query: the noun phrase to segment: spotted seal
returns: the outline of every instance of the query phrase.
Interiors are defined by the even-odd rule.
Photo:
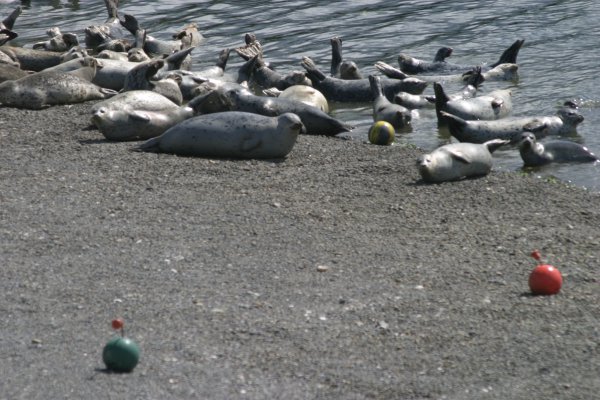
[[[344,80],[332,77],[328,77],[316,67],[315,63],[309,57],[303,57],[301,64],[307,71],[307,75],[314,87],[324,94],[328,101],[347,102],[370,102],[374,99],[368,79],[348,80]],[[414,78],[410,78],[401,80],[382,79],[381,84],[385,95],[391,102],[397,93],[402,91],[413,94],[421,94],[427,86],[427,82]]]
[[[10,59],[19,64],[20,68],[24,70],[38,72],[57,65],[63,62],[82,57],[87,56],[87,51],[79,47],[74,47],[65,52],[56,52],[32,49],[14,46],[0,46],[0,51],[7,55]]]
[[[252,113],[240,112],[222,112],[213,114],[197,116],[186,120],[174,126],[158,137],[150,139],[133,150],[169,153],[191,156],[266,159],[284,158],[292,149],[302,128],[302,122],[296,114],[286,113],[276,117],[268,117]]]
[[[482,143],[495,138],[508,140],[514,144],[520,140],[521,133],[526,130],[534,131],[537,138],[541,138],[547,136],[564,136],[576,133],[576,128],[585,118],[575,109],[567,107],[560,107],[554,116],[508,117],[496,120],[467,120],[452,114],[441,111],[441,115],[447,124],[451,135],[462,142]]]
[[[574,163],[595,162],[599,159],[583,145],[574,142],[565,140],[560,140],[550,141],[543,144],[538,142],[535,135],[530,132],[525,132],[521,134],[518,145],[520,154],[525,166],[530,167],[545,165],[551,163]]]
[[[499,119],[508,116],[512,110],[512,92],[508,89],[495,90],[485,95],[480,95],[472,98],[456,100],[451,100],[446,94],[441,84],[435,82],[434,87],[436,112],[439,125],[445,125],[446,121],[441,114],[442,111],[458,116],[466,120],[475,120],[479,119],[486,120],[490,120]]]
[[[116,94],[115,91],[98,87],[90,81],[95,73],[95,69],[91,67],[85,67],[78,70],[69,72],[47,71],[38,72],[13,81],[7,81],[0,84],[0,98],[3,105],[14,107],[33,109],[40,109],[51,105],[79,103],[90,100],[106,99]]]
[[[396,129],[400,129],[409,126],[412,118],[410,110],[400,105],[390,102],[383,93],[380,77],[372,75],[369,75],[368,77],[373,95],[373,119],[375,122],[380,121],[384,121],[388,122]]]
[[[355,79],[363,79],[362,75],[358,67],[354,61],[343,60],[342,53],[342,38],[336,36],[330,39],[332,49],[331,70],[331,76],[337,78],[350,80]]]
[[[41,49],[49,51],[62,52],[68,51],[71,47],[79,46],[79,41],[77,35],[73,33],[62,33],[58,27],[54,27],[47,30],[46,33],[49,38],[48,40],[34,43],[33,45],[33,49]]]
[[[471,177],[487,175],[491,171],[492,165],[492,153],[498,148],[508,143],[508,141],[499,139],[495,139],[482,144],[464,143],[452,143],[444,145],[427,154],[420,156],[417,160],[417,167],[422,179],[426,182],[442,182],[456,180]]]
[[[401,70],[409,74],[448,72],[453,72],[470,70],[473,66],[471,65],[453,64],[444,60],[452,54],[453,49],[449,47],[442,47],[437,52],[433,62],[429,62],[401,53],[398,57],[398,64]],[[518,54],[525,40],[517,40],[503,52],[496,62],[488,65],[484,63],[478,65],[484,68],[484,72],[501,64],[516,64]]]
[[[496,81],[501,80],[514,81],[518,80],[518,64],[501,64],[483,73],[480,67],[475,67],[463,73],[458,74],[436,75],[420,75],[416,76],[410,75],[382,61],[378,61],[374,65],[376,69],[389,78],[396,79],[418,78],[427,82],[449,83],[452,82],[468,82],[473,74],[479,74],[485,81]]]
[[[352,131],[353,127],[339,120],[332,117],[326,113],[315,107],[296,100],[255,95],[247,89],[235,87],[225,88],[221,87],[212,91],[212,95],[206,97],[204,107],[199,106],[199,110],[204,113],[212,112],[231,111],[238,111],[249,112],[267,116],[275,116],[287,113],[293,113],[299,116],[305,128],[303,133],[317,135],[332,136],[342,132]]]
[[[150,111],[167,111],[179,108],[179,106],[161,94],[152,91],[144,90],[134,90],[120,93],[106,100],[97,103],[92,106],[90,110],[93,115],[95,113],[102,108],[109,110],[117,110],[128,109]]]

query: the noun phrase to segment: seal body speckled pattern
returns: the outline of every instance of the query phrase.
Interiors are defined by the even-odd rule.
[[[315,107],[326,113],[329,113],[329,107],[326,97],[319,91],[312,87],[304,85],[293,85],[280,92],[278,96],[281,99],[295,100]]]
[[[441,146],[433,151],[418,158],[417,163],[417,167],[423,180],[427,182],[442,182],[455,180],[470,177],[487,175],[491,171],[492,165],[492,152],[501,146],[508,143],[508,141],[497,139],[482,144],[464,143],[453,143]]]
[[[292,149],[302,128],[302,122],[296,114],[287,113],[277,117],[267,117],[252,113],[238,112],[223,112],[207,115],[202,115],[188,119],[174,126],[160,136],[144,142],[137,150],[145,151],[171,153],[180,155],[214,157],[270,159],[285,157]]]
[[[493,91],[485,95],[480,95],[472,98],[456,100],[450,100],[439,83],[434,83],[436,113],[438,118],[438,124],[443,125],[447,122],[441,115],[441,110],[467,120],[491,120],[503,118],[509,115],[512,110],[512,91],[507,89]]]
[[[90,100],[104,99],[112,96],[117,93],[107,89],[101,88],[73,73],[67,73],[51,71],[49,72],[40,72],[12,81],[7,81],[0,84],[0,100],[3,105],[14,107],[33,109],[40,109],[50,105],[78,103]]]
[[[548,142],[543,144],[538,142],[534,134],[530,132],[523,132],[520,138],[519,145],[519,151],[525,167],[532,167],[545,165],[551,163],[574,163],[595,162],[599,160],[594,154],[581,144],[565,140],[557,140]]]
[[[120,93],[111,98],[93,105],[91,109],[92,114],[96,113],[99,109],[104,108],[108,110],[120,110],[125,108],[134,110],[155,111],[160,111],[173,110],[178,108],[178,105],[161,95],[152,91],[139,90]]]
[[[451,135],[461,142],[482,143],[495,138],[510,140],[513,144],[519,141],[523,131],[528,130],[533,130],[537,138],[541,138],[547,136],[566,136],[576,133],[576,128],[578,124],[582,122],[584,118],[577,110],[567,107],[561,107],[555,116],[507,117],[502,119],[486,121],[484,120],[465,120],[457,116],[442,111],[441,114],[448,126]]]

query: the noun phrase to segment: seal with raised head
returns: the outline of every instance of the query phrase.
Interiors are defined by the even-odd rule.
[[[105,45],[112,40],[118,40],[124,38],[124,34],[118,16],[118,10],[119,0],[104,0],[105,5],[107,10],[108,16],[104,24],[98,25],[91,25],[84,29],[86,47],[90,49],[95,49],[102,45]],[[111,50],[115,50],[113,47]]]
[[[508,141],[499,139],[495,139],[482,144],[464,143],[452,143],[444,145],[427,154],[420,156],[417,160],[417,167],[422,179],[426,182],[440,182],[451,181],[471,177],[487,175],[491,170],[493,161],[492,154],[496,149],[508,143]]]
[[[429,62],[401,53],[398,57],[398,63],[402,71],[410,74],[431,73],[448,72],[465,71],[471,69],[473,65],[455,64],[444,60],[452,54],[453,49],[448,47],[442,47],[437,52],[433,62]],[[491,69],[505,63],[516,64],[518,54],[525,40],[517,40],[504,51],[496,62],[489,65],[485,63],[477,64],[486,70]]]
[[[373,98],[369,79],[345,80],[326,76],[323,72],[318,69],[313,61],[307,57],[303,57],[301,64],[307,71],[307,75],[314,87],[324,94],[328,101],[347,102],[371,102]],[[428,83],[419,79],[413,78],[399,80],[393,79],[383,79],[381,82],[384,94],[391,102],[397,93],[402,91],[413,94],[421,94],[425,89]]]
[[[535,135],[530,132],[522,132],[518,146],[521,157],[526,167],[532,167],[545,165],[551,163],[576,163],[595,162],[599,160],[587,147],[575,142],[564,140],[560,140],[550,141],[543,144],[538,142]]]
[[[396,129],[400,129],[410,125],[412,117],[410,110],[400,105],[390,102],[383,93],[380,79],[378,76],[370,75],[368,77],[373,95],[373,119],[375,122],[380,121],[385,121],[391,124]]]
[[[58,27],[54,27],[47,30],[46,34],[51,38],[45,41],[39,42],[33,44],[33,49],[41,49],[49,51],[61,52],[65,52],[71,48],[79,45],[79,41],[77,35],[73,33],[62,33]]]
[[[292,149],[303,126],[299,117],[291,113],[286,113],[276,117],[268,117],[252,113],[240,112],[224,112],[207,115],[201,115],[186,120],[174,126],[158,137],[150,139],[134,150],[167,153],[189,156],[218,157],[254,159],[269,159],[284,158]]]
[[[396,79],[418,78],[427,82],[436,82],[440,83],[453,82],[468,82],[471,78],[473,74],[478,74],[483,79],[487,81],[494,81],[503,80],[514,81],[518,80],[518,65],[504,63],[482,73],[481,67],[475,67],[463,73],[458,74],[436,75],[421,75],[415,76],[407,74],[401,70],[381,61],[377,61],[374,65],[376,69],[389,78]]]
[[[353,79],[361,79],[363,78],[358,67],[354,61],[343,60],[342,53],[342,39],[336,36],[330,39],[332,50],[331,71],[331,76],[342,79],[352,80]]]
[[[106,99],[116,94],[115,91],[99,87],[90,82],[96,70],[92,67],[85,67],[78,70],[69,72],[49,71],[38,72],[13,81],[7,81],[0,84],[0,100],[5,106],[33,109],[40,109],[51,105],[79,103],[90,100]]]
[[[514,144],[520,140],[521,133],[526,130],[535,132],[535,137],[540,138],[547,136],[566,136],[576,133],[576,128],[585,118],[575,109],[567,107],[561,107],[554,116],[508,117],[503,118],[496,120],[467,120],[452,114],[441,111],[441,115],[448,126],[451,135],[461,142],[482,143],[495,138],[508,140]]]
[[[274,97],[260,96],[255,95],[245,88],[232,87],[228,89],[224,88],[217,88],[210,95],[205,98],[205,106],[199,105],[197,109],[204,113],[226,111],[238,111],[249,112],[267,116],[275,116],[287,113],[293,113],[299,116],[305,128],[303,133],[317,135],[333,136],[339,133],[350,131],[353,127],[335,118],[315,107],[304,103],[300,101]]]
[[[329,112],[329,108],[327,100],[323,94],[313,87],[304,85],[293,85],[282,91],[275,88],[266,89],[262,91],[266,96],[277,97],[282,99],[295,100],[300,101],[304,103],[318,108],[327,114]]]
[[[154,91],[163,95],[180,106],[183,102],[183,97],[177,81],[168,77],[160,80],[151,80],[164,65],[164,60],[160,59],[154,59],[152,60],[140,63],[129,71],[125,78],[122,91],[139,90],[149,90]]]
[[[285,75],[283,75],[267,66],[261,55],[257,55],[253,57],[240,67],[240,70],[249,71],[245,74],[249,74],[251,81],[257,84],[260,88],[265,89],[274,87],[280,90],[284,90],[291,86],[299,84],[311,85],[311,82],[307,78],[303,71],[292,71]]]
[[[466,120],[491,120],[503,118],[509,115],[512,110],[512,92],[508,89],[495,90],[485,95],[480,95],[472,98],[456,100],[451,100],[446,94],[441,84],[435,82],[434,87],[436,112],[439,125],[446,125],[446,120],[441,114],[442,111],[458,116]]]

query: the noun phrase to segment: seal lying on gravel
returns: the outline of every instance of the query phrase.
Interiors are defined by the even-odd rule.
[[[324,94],[328,101],[349,102],[371,102],[373,99],[369,79],[345,80],[325,76],[325,74],[317,68],[314,62],[309,57],[303,57],[301,64],[306,69],[308,78],[311,80],[313,86]],[[398,92],[405,92],[413,94],[421,94],[425,89],[428,83],[419,79],[413,78],[399,80],[393,79],[383,79],[381,82],[384,93],[390,102]]]
[[[142,90],[134,90],[136,91],[131,91],[120,93],[109,99],[95,104],[91,107],[91,113],[93,114],[103,108],[110,110],[117,110],[128,109],[150,111],[167,111],[179,108],[179,106],[161,94],[152,91]]]
[[[451,100],[446,94],[442,86],[438,83],[434,83],[436,113],[438,118],[438,123],[445,126],[446,120],[441,114],[442,111],[458,116],[466,120],[491,120],[503,118],[509,115],[512,110],[512,94],[510,90],[506,89],[493,91],[486,95],[482,95],[467,99],[455,100]]]
[[[536,141],[536,136],[530,132],[523,132],[520,138],[519,145],[519,151],[525,167],[530,167],[539,166],[555,162],[560,163],[595,162],[599,159],[585,147],[580,144],[574,142],[563,140],[552,141],[542,144]]]
[[[243,112],[225,112],[207,115],[203,115],[188,119],[174,126],[158,137],[148,140],[133,150],[141,151],[171,153],[180,155],[214,157],[270,159],[285,157],[292,149],[303,126],[299,117],[291,113],[286,113],[276,117],[268,117],[256,114]]]
[[[87,54],[86,50],[78,47],[75,47],[64,53],[39,50],[10,46],[0,46],[0,51],[6,54],[12,60],[18,63],[21,69],[25,70],[38,72],[51,67],[56,66],[61,63],[74,59],[83,57]]]
[[[102,88],[90,82],[96,70],[90,67],[86,67],[69,72],[44,71],[29,75],[16,80],[0,83],[0,101],[7,106],[32,109],[40,109],[51,105],[79,103],[90,100],[106,99],[116,94],[113,90]]]
[[[481,176],[488,174],[491,170],[492,166],[492,153],[498,148],[508,143],[508,141],[499,139],[494,139],[483,144],[463,143],[455,143],[447,144],[436,149],[431,153],[423,155],[417,159],[417,167],[423,180],[427,182],[442,182],[456,180],[468,177]]]
[[[455,64],[446,62],[445,59],[451,55],[453,50],[450,48],[444,47],[439,49],[433,62],[429,62],[412,57],[402,53],[398,57],[398,63],[401,70],[411,74],[449,72],[464,71],[472,68],[474,66]],[[484,64],[480,64],[481,67],[485,67],[485,70],[491,69],[501,64],[516,64],[518,54],[525,40],[517,40],[503,52],[498,61],[488,66]]]
[[[547,136],[561,136],[570,135],[576,133],[576,128],[578,124],[582,122],[584,118],[577,110],[567,107],[561,107],[555,116],[509,117],[491,121],[477,120],[466,120],[455,115],[441,111],[440,114],[447,124],[451,135],[461,142],[482,143],[495,138],[508,140],[514,144],[520,140],[521,133],[526,130],[534,131],[537,138],[541,138]]]

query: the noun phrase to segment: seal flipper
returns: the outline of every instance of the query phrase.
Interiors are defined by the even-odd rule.
[[[453,48],[447,47],[441,47],[436,53],[435,58],[434,56],[433,62],[445,62],[445,59],[451,56],[453,51]]]
[[[435,95],[435,105],[436,113],[438,118],[438,122],[441,122],[443,119],[441,113],[450,99],[446,94],[441,84],[437,82],[434,82],[433,87]]]
[[[243,153],[251,151],[259,147],[262,143],[262,139],[261,139],[255,135],[248,133],[244,138],[242,141],[240,148]]]
[[[136,33],[141,29],[137,20],[134,16],[127,14],[124,15],[124,20],[119,20],[121,25],[127,29],[132,35],[136,36]]]
[[[160,148],[161,136],[160,136],[149,139],[135,147],[131,148],[130,151],[143,152],[151,152],[158,153],[160,152]]]
[[[133,120],[143,122],[149,122],[151,119],[147,113],[140,110],[133,110],[129,113],[129,117]]]
[[[500,139],[492,139],[482,144],[487,147],[489,152],[492,153],[499,148],[505,145],[510,143],[510,140]]]
[[[107,10],[109,19],[107,20],[118,19],[118,10],[119,0],[104,0]]]
[[[462,152],[455,149],[449,149],[448,152],[452,158],[458,161],[466,164],[470,164],[472,162],[471,161],[468,155],[463,154]]]
[[[22,12],[22,8],[23,7],[19,6],[15,8],[12,13],[1,22],[0,27],[2,26],[8,30],[12,30],[15,22],[17,18],[21,13]]]
[[[1,29],[0,32],[0,46],[17,37],[18,37],[18,34],[10,30],[6,29]],[[3,34],[6,37],[2,37]]]
[[[307,73],[307,75],[312,82],[313,78],[317,81],[321,81],[325,79],[326,77],[316,66],[316,65],[313,60],[308,57],[304,56],[305,57],[302,57],[301,65],[306,69]]]
[[[444,111],[440,111],[440,115],[443,120],[448,126],[450,132],[452,136],[461,142],[469,142],[469,138],[463,134],[463,130],[467,123],[467,121],[459,117]]]
[[[389,78],[394,79],[399,79],[401,80],[410,77],[399,69],[395,68],[388,64],[384,62],[379,61],[374,64],[376,69]]]
[[[181,50],[167,56],[165,59],[168,65],[168,70],[176,70],[180,69],[187,56],[196,48],[194,47],[190,47],[185,49]]]
[[[493,68],[501,64],[505,63],[516,64],[517,62],[517,56],[521,47],[523,46],[524,40],[516,40],[512,45],[503,52],[499,59],[496,63],[490,65],[490,68]]]
[[[331,68],[330,72],[331,76],[335,77],[339,77],[340,73],[340,68],[342,61],[342,39],[336,36],[330,39],[332,50]]]
[[[466,84],[474,87],[477,88],[485,81],[485,77],[482,75],[482,71],[480,66],[476,66],[478,67],[475,67],[470,71],[465,72],[462,76],[463,76],[463,79],[466,79]]]

